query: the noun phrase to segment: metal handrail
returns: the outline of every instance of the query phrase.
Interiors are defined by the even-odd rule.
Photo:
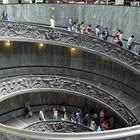
[[[73,47],[78,48],[85,51],[99,55],[103,55],[122,65],[124,65],[139,75],[140,75],[140,57],[136,54],[131,52],[124,48],[117,47],[117,46],[111,43],[104,41],[93,36],[72,32],[70,32],[66,30],[61,28],[57,28],[53,29],[48,26],[40,24],[34,24],[23,22],[12,22],[8,21],[10,22],[0,22],[0,39],[1,41],[8,40],[17,41],[36,42],[40,42],[45,43],[62,46],[62,45],[66,47]]]
[[[134,137],[134,138],[139,137],[140,133],[140,125],[124,128],[112,130],[107,131],[95,132],[91,132],[73,133],[51,133],[35,132],[23,130],[18,129],[0,124],[0,132],[1,138],[5,138],[5,137],[9,140],[15,139],[18,138],[24,138],[26,140],[26,138],[29,139],[33,139],[33,140],[37,139],[46,140],[113,140],[117,138],[122,138],[122,140],[125,140],[125,138]]]

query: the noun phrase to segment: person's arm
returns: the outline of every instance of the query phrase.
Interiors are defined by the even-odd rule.
[[[42,115],[41,113],[43,121],[47,121],[46,120],[44,116],[44,113],[42,111]]]

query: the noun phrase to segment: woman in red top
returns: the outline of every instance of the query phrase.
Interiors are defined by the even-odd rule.
[[[105,120],[102,124],[102,126],[101,126],[103,131],[109,130],[108,124]]]
[[[118,36],[115,36],[113,40],[113,44],[118,45],[119,40]]]

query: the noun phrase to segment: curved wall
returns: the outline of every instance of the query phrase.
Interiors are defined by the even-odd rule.
[[[69,48],[57,46],[50,45],[46,44],[47,45],[43,48],[39,49],[36,43],[29,43],[13,42],[12,47],[10,48],[6,48],[3,46],[3,42],[1,42],[0,46],[0,54],[1,58],[0,69],[0,76],[1,78],[5,78],[8,76],[24,75],[33,74],[42,74],[63,75],[77,77],[85,79],[92,81],[94,80],[95,81],[102,82],[110,86],[115,86],[110,82],[112,82],[112,78],[113,79],[130,86],[130,87],[139,91],[140,91],[140,77],[136,74],[124,67],[114,62],[109,60],[108,58],[95,55],[76,49],[76,51],[72,52]],[[116,87],[127,92],[131,95],[135,97],[137,99],[140,99],[140,96],[135,96],[134,91],[133,91],[128,88],[124,88],[119,84],[116,83]],[[104,80],[100,77],[100,75],[105,77]],[[110,80],[109,81],[106,77],[110,78]]]
[[[66,93],[60,92],[36,92],[34,93],[27,93],[12,97],[8,99],[7,99],[0,103],[0,123],[4,123],[5,125],[5,122],[20,116],[25,115],[24,108],[27,101],[30,103],[31,109],[34,113],[37,113],[34,115],[38,116],[39,111],[43,108],[46,113],[46,116],[51,119],[54,106],[58,112],[59,115],[60,113],[59,111],[61,106],[65,103],[66,111],[69,114],[73,113],[71,112],[76,112],[77,108],[81,108],[81,111],[84,111],[82,110],[85,104],[87,108],[90,112],[91,113],[98,113],[99,115],[100,110],[104,110],[106,115],[106,119],[108,119],[113,116],[115,119],[115,128],[119,128],[127,126],[124,121],[119,118],[118,117],[116,114],[104,106],[96,102],[92,99],[90,99],[85,96],[81,96],[73,94]],[[79,98],[78,99],[78,100],[75,99]]]
[[[86,24],[91,24],[94,29],[95,29],[96,25],[102,25],[102,27],[109,27],[110,34],[113,34],[117,29],[121,29],[124,33],[124,38],[128,38],[130,35],[134,34],[136,37],[136,42],[139,42],[140,34],[139,35],[140,29],[139,30],[140,22],[140,11],[139,7],[116,6],[106,5],[100,5],[70,4],[20,4],[14,5],[1,5],[0,8],[0,12],[1,14],[3,10],[7,10],[7,11],[9,15],[9,20],[14,21],[36,22],[38,23],[49,24],[49,20],[51,16],[51,15],[55,15],[56,23],[57,26],[67,26],[67,22],[69,18],[74,19],[72,20],[78,19],[81,23],[81,21],[85,21]]]

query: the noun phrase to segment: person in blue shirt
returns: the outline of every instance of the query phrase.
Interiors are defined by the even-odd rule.
[[[69,32],[70,31],[72,30],[72,23],[71,19],[69,19],[67,27]]]
[[[107,41],[109,34],[107,26],[104,31],[103,30],[102,35],[103,39]]]
[[[8,21],[8,15],[6,11],[3,11],[2,16],[2,21]]]
[[[79,108],[77,108],[75,120],[77,124],[80,124],[81,122],[81,117],[80,116],[81,112]]]

